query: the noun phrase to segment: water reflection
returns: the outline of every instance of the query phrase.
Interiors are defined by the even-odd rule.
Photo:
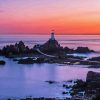
[[[59,66],[59,64],[43,64],[25,65],[19,65],[12,61],[12,60],[6,58],[2,58],[2,56],[0,59],[2,59],[6,60],[7,64],[2,67],[0,65],[0,97],[8,97],[6,96],[20,97],[32,95],[34,97],[62,97],[62,85],[61,85],[63,81],[74,79],[81,79],[85,80],[86,79],[86,75],[89,70],[98,71],[100,70],[98,69],[91,69],[85,68],[87,66],[73,65],[72,67],[71,65]],[[53,80],[58,82],[60,84],[55,84],[51,85],[45,82],[45,81],[49,81],[47,80]],[[83,68],[81,67],[85,67]]]

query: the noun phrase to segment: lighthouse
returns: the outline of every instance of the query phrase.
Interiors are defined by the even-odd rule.
[[[50,40],[55,40],[54,33],[53,31],[51,34],[51,36]]]

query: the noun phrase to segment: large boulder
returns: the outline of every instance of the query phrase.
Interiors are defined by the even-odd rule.
[[[100,81],[100,73],[98,72],[89,71],[87,75],[86,81],[88,82],[95,81]]]
[[[100,73],[99,72],[95,72],[89,71],[87,75],[86,81],[88,85],[87,87],[91,89],[98,89],[96,88],[100,89]]]
[[[0,60],[0,65],[5,65],[6,62],[2,60]]]

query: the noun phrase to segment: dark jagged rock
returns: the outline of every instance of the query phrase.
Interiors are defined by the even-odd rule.
[[[95,72],[91,71],[89,71],[87,75],[86,82],[92,82],[93,81],[100,82],[100,73]]]
[[[1,60],[0,63],[0,65],[5,65],[7,63],[5,61]]]
[[[36,45],[32,48],[30,49],[27,45],[26,47],[23,41],[18,41],[20,42],[13,45],[8,45],[6,46],[1,50],[0,51],[3,56],[11,58],[24,56],[28,56],[30,55],[32,56],[36,54],[38,56],[42,55],[44,56],[48,55],[52,55],[59,58],[60,59],[64,58],[68,55],[65,54],[70,53],[77,53],[75,52],[80,53],[86,53],[93,52],[93,50],[91,50],[87,47],[78,47],[76,50],[68,48],[69,47],[64,47],[64,48],[61,46],[60,45],[56,39],[55,40],[54,33],[51,33],[51,37],[47,42],[42,45]]]
[[[100,98],[99,99],[100,95],[100,73],[99,72],[95,72],[89,71],[87,74],[86,81],[87,82],[85,82],[81,80],[76,81],[77,84],[74,85],[72,91],[73,89],[72,94],[73,97],[72,98],[74,97],[74,100],[77,100],[77,97],[80,97],[80,95],[78,95],[78,93],[83,91],[84,93],[85,91],[84,97],[84,99],[79,99],[80,100],[85,100],[87,98],[86,100],[95,100],[99,100]]]
[[[54,81],[49,80],[51,81],[46,81],[47,83],[52,84],[56,83],[58,82]]]
[[[30,47],[26,46],[25,45],[21,40],[20,42],[15,44],[16,45],[8,45],[4,47],[1,51],[2,55],[4,55],[4,56],[12,58],[17,55],[18,56],[19,55],[26,54],[30,54],[34,52],[34,50],[33,49],[29,49],[29,48]]]
[[[92,61],[96,61],[100,62],[100,56],[98,57],[94,57],[88,60]]]
[[[50,54],[59,56],[64,54],[63,46],[62,48],[56,39],[55,40],[54,33],[51,33],[51,37],[47,42],[42,45],[35,45],[34,48],[39,48],[39,50],[47,54]]]
[[[46,43],[40,46],[40,50],[44,52],[49,52],[49,53],[53,52],[57,52],[62,49],[62,48],[59,43],[55,40],[53,40],[49,39]]]
[[[67,47],[64,47],[63,51],[64,49],[64,52],[69,53],[74,53],[74,49],[71,49]]]
[[[88,61],[80,61],[80,64],[85,65],[94,65],[99,66],[100,64],[100,62],[94,62],[90,61],[86,60]]]
[[[91,50],[87,47],[77,47],[77,50],[76,48],[75,52],[80,53],[88,53],[93,52],[95,51]]]
[[[63,88],[66,88],[67,89],[71,87],[65,84],[63,84]]]
[[[89,71],[87,75],[86,81],[87,85],[87,87],[86,94],[91,95],[95,95],[95,97],[98,97],[98,94],[100,97],[100,73],[96,72]]]
[[[73,87],[73,89],[76,93],[82,91],[84,91],[86,89],[87,83],[86,82],[81,80],[78,80],[74,83],[76,83]]]
[[[45,59],[43,58],[38,58],[35,60],[32,58],[28,58],[24,59],[17,60],[18,62],[18,64],[32,64],[37,63],[38,64],[46,62],[45,61]]]
[[[33,64],[34,63],[33,59],[29,58],[25,59],[20,59],[18,62],[18,64]]]
[[[45,63],[45,61],[46,63],[45,58],[44,58],[40,57],[42,58],[36,58],[38,59],[33,62],[37,63]]]

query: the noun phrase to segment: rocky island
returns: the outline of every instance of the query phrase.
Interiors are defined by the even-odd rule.
[[[95,51],[91,50],[87,47],[78,47],[75,49],[71,49],[67,47],[62,47],[55,38],[54,33],[51,33],[51,36],[49,40],[45,43],[41,45],[40,44],[36,45],[32,48],[29,48],[27,45],[26,47],[23,41],[18,42],[20,43],[16,43],[13,45],[8,45],[4,47],[0,50],[0,55],[10,58],[12,58],[15,60],[13,61],[18,61],[18,64],[26,64],[43,63],[52,63],[69,64],[76,64],[91,65],[91,64],[93,65],[100,64],[99,62],[94,62],[89,60],[85,61],[84,58],[85,57],[78,57],[78,56],[76,57],[71,55],[67,55],[67,54],[80,53],[90,53]],[[20,58],[21,56],[21,59],[16,59],[19,58]],[[23,58],[26,57],[28,58]]]
[[[86,59],[85,57],[79,56],[74,56],[69,54],[78,53],[91,53],[96,51],[91,50],[87,47],[78,47],[75,49],[70,49],[70,48],[66,46],[67,47],[62,47],[55,38],[54,33],[51,33],[51,36],[49,40],[43,44],[42,45],[38,44],[33,46],[33,48],[29,48],[29,47],[25,45],[23,41],[19,41],[19,42],[12,45],[8,45],[4,47],[0,50],[0,55],[9,58],[14,61],[15,61],[19,64],[35,64],[48,63],[50,64],[55,63],[59,64],[74,65],[87,65],[91,68],[100,68],[100,57],[95,57]],[[99,87],[100,81],[100,73],[89,71],[87,75],[86,81],[80,80],[70,80],[69,82],[74,84],[69,86],[65,82],[62,86],[63,89],[64,87],[64,91],[62,91],[62,95],[66,95],[66,94],[70,93],[70,98],[65,98],[64,100],[98,100],[96,99],[100,97],[100,85]],[[28,97],[19,100],[60,100],[58,99],[60,98],[47,98],[41,97],[43,98],[37,98]],[[52,80],[46,80],[45,82],[49,84],[49,85],[58,84],[60,83]],[[0,61],[0,65],[2,65],[6,64],[6,62],[2,60]],[[66,91],[68,89],[71,91]],[[8,100],[13,100],[9,98]],[[61,100],[63,100],[64,99],[60,99]]]

